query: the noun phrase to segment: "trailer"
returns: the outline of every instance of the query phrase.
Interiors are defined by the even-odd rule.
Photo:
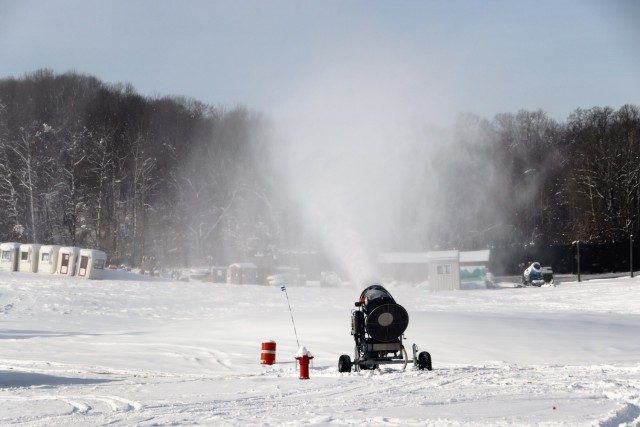
[[[55,274],[56,272],[58,261],[58,257],[60,249],[60,245],[43,245],[40,249],[39,254],[39,258],[37,270],[38,274]]]
[[[42,245],[38,244],[20,244],[20,250],[19,271],[24,272],[29,272],[33,273],[37,272],[39,257],[39,252]]]
[[[6,271],[13,272],[18,271],[18,263],[19,257],[20,243],[12,242],[8,242],[0,244],[0,271]]]
[[[57,269],[56,271],[58,275],[74,276],[76,272],[76,264],[77,258],[79,254],[80,248],[78,247],[62,247],[59,251]]]
[[[77,277],[98,280],[103,278],[107,258],[106,253],[100,250],[92,249],[80,249],[78,256],[78,263],[76,271]]]

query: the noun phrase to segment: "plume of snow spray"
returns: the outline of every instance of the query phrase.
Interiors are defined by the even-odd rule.
[[[396,71],[376,62],[371,64],[349,64],[311,77],[279,112],[277,117],[281,135],[285,142],[283,149],[277,156],[283,160],[292,197],[301,208],[309,227],[318,234],[327,253],[338,262],[354,284],[358,285],[376,275],[376,257],[392,227],[401,204],[407,178],[408,142],[414,141],[409,135],[413,130],[407,122],[414,115],[408,112],[402,98],[407,89],[402,82],[380,84],[380,80],[397,75]]]

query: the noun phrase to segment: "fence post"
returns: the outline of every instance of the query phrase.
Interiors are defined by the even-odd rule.
[[[631,232],[630,237],[630,256],[629,260],[630,270],[630,277],[632,278],[634,277],[633,264],[633,235]]]
[[[577,266],[577,272],[578,282],[581,282],[580,262],[580,241],[578,240],[575,241],[571,243],[574,244],[576,244],[577,250],[576,256]]]

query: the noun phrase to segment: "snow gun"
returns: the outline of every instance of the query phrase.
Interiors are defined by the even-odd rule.
[[[356,371],[377,369],[382,364],[402,364],[404,371],[409,361],[407,352],[403,344],[404,332],[408,326],[409,318],[407,311],[395,301],[389,292],[381,284],[374,284],[364,289],[355,305],[356,309],[352,310],[351,319],[351,333],[355,342],[354,358],[352,362],[349,355],[340,355],[338,363],[338,372],[350,372],[353,366]],[[432,363],[430,354],[426,351],[418,352],[418,346],[413,343],[413,364],[420,370],[432,370]]]

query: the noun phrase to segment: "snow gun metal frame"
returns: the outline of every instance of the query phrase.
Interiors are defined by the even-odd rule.
[[[355,304],[356,309],[352,310],[351,319],[351,333],[355,342],[354,358],[352,362],[349,355],[340,355],[338,363],[338,372],[350,372],[353,366],[357,372],[362,369],[368,370],[375,369],[384,364],[402,364],[404,371],[409,361],[407,352],[403,344],[404,332],[408,325],[409,318],[407,312],[401,305],[397,304],[389,292],[382,285],[374,284],[364,290]],[[420,370],[432,370],[432,363],[430,354],[425,351],[419,353],[417,344],[413,344],[413,364]]]

